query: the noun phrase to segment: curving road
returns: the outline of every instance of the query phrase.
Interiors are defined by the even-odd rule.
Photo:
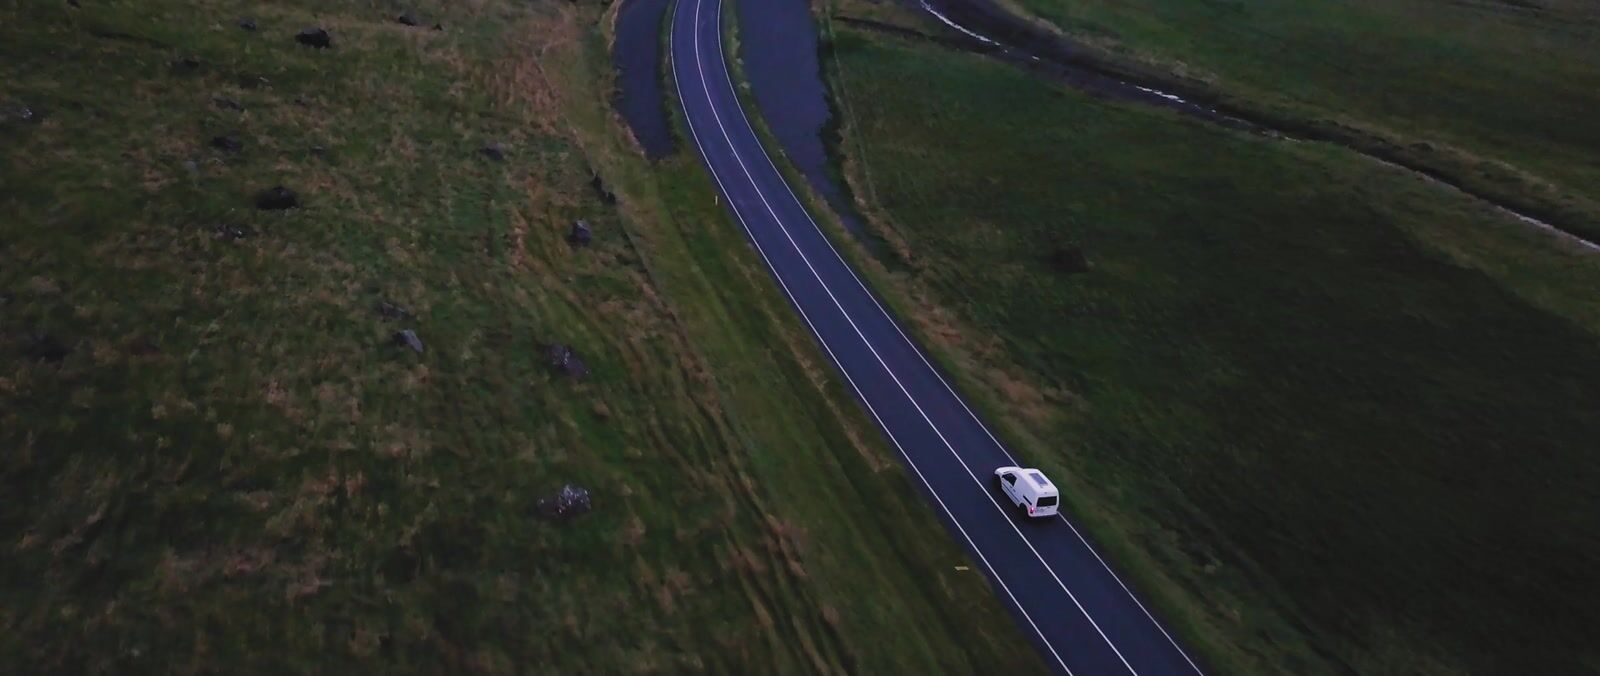
[[[672,72],[693,142],[731,210],[818,341],[895,446],[943,520],[986,573],[996,591],[1050,663],[1061,672],[1080,675],[1197,673],[1201,670],[1065,517],[1032,524],[1017,516],[992,485],[993,468],[1018,464],[904,333],[824,236],[773,164],[741,108],[721,44],[723,0],[677,0],[670,31]]]

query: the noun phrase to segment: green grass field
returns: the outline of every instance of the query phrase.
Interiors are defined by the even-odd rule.
[[[415,29],[366,2],[175,0],[66,3],[26,0],[0,5],[0,140],[0,354],[0,661],[35,673],[689,671],[741,673],[1040,670],[1038,659],[918,495],[782,302],[689,157],[648,167],[627,144],[609,109],[605,19],[598,3],[419,2]],[[535,502],[570,480],[592,489],[596,511],[567,524],[538,518]],[[573,344],[593,373],[575,382],[548,367],[541,343]],[[257,212],[253,195],[280,183],[300,193],[301,209]],[[329,28],[333,49],[301,48],[291,36],[311,24]],[[594,224],[595,244],[574,249],[564,239],[574,218]],[[413,328],[427,346],[420,355],[391,344],[397,330]],[[409,309],[412,318],[386,321],[373,308],[385,300]],[[589,183],[594,170],[621,199],[612,206]],[[208,147],[217,134],[241,140],[238,153]],[[502,162],[478,151],[491,142],[505,148]]]
[[[1349,137],[1364,146],[1386,146],[1385,152],[1436,168],[1475,189],[1545,215],[1592,240],[1600,238],[1600,117],[1593,113],[1600,105],[1600,7],[1576,0],[1535,0],[1454,2],[1443,0],[1292,0],[1273,2],[1158,0],[1002,0],[1047,21],[1072,36],[1124,57],[1203,82],[1232,103]]]
[[[897,252],[883,264],[855,246],[856,257],[1026,457],[1060,476],[1078,513],[1187,637],[1222,673],[1574,673],[1600,668],[1591,637],[1600,627],[1600,612],[1587,600],[1599,594],[1600,451],[1600,262],[1454,192],[1330,145],[1285,142],[1223,130],[1170,112],[1092,99],[999,62],[833,23],[829,74],[844,117],[847,172],[876,229]],[[1585,175],[1575,147],[1538,168],[1578,185]],[[1590,133],[1531,117],[1509,137]],[[1080,248],[1092,267],[1078,274],[1057,264]],[[1237,5],[1231,31],[1250,33],[1249,9]],[[1461,124],[1496,126],[1503,122],[1487,115]]]

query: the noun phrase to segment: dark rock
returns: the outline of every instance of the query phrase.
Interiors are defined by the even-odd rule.
[[[24,349],[25,356],[36,361],[57,363],[62,361],[72,350],[53,335],[45,334],[35,334],[29,338]]]
[[[309,148],[309,152],[314,156],[318,157],[322,157],[326,155],[327,150],[324,146],[318,145],[314,145]]]
[[[607,205],[614,205],[617,201],[615,194],[607,189],[602,179],[598,173],[592,173],[591,184],[597,195],[602,202]]]
[[[419,354],[424,353],[424,344],[412,329],[407,329],[395,333],[392,337],[393,342],[397,345],[409,348]]]
[[[81,6],[79,0],[67,0],[68,6],[75,8],[80,8]]]
[[[243,146],[241,141],[237,137],[230,135],[223,135],[213,137],[210,142],[210,147],[224,152],[233,153],[241,151]]]
[[[442,23],[435,23],[431,30],[438,31],[444,31],[445,29]]]
[[[197,57],[191,56],[185,56],[171,62],[171,67],[174,72],[183,73],[191,73],[197,71],[201,68],[202,63]]]
[[[127,349],[128,353],[134,356],[143,357],[155,356],[161,353],[161,349],[147,339],[139,338],[128,344]]]
[[[299,207],[298,196],[292,191],[281,186],[277,186],[258,194],[255,203],[258,209],[267,210],[284,210]]]
[[[411,315],[407,310],[400,306],[387,301],[380,301],[376,307],[376,311],[386,320],[396,321],[408,319]]]
[[[257,24],[253,19],[241,17],[237,21],[237,26],[246,31],[255,31],[257,28]]]
[[[485,156],[495,161],[503,161],[505,157],[504,149],[499,142],[492,142],[479,149]]]
[[[298,33],[295,37],[296,42],[300,44],[320,49],[331,47],[331,37],[325,29],[319,28],[307,28]]]
[[[230,98],[219,96],[213,96],[212,99],[213,104],[220,108],[237,111],[241,111],[245,110],[244,106],[240,103]]]
[[[557,493],[539,499],[537,505],[539,512],[547,518],[565,520],[579,516],[592,510],[592,500],[588,490],[574,484],[566,484]]]
[[[408,13],[401,13],[395,20],[402,25],[414,27],[419,25],[417,19]]]
[[[573,348],[560,344],[555,344],[547,347],[547,357],[550,367],[559,373],[566,375],[574,379],[580,379],[588,374],[588,370]]]
[[[1058,272],[1065,274],[1076,274],[1088,272],[1091,266],[1081,248],[1073,246],[1057,249],[1049,258],[1049,264]]]
[[[577,220],[574,223],[568,239],[572,244],[583,246],[587,245],[592,241],[593,235],[592,230],[585,220]]]
[[[235,241],[248,238],[252,232],[248,229],[237,226],[223,224],[219,224],[212,227],[212,231],[217,238]]]

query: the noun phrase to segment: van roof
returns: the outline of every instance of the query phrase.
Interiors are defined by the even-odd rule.
[[[1036,470],[1031,469],[1026,471],[1027,475],[1042,492],[1054,492],[1055,488],[1051,482],[1040,472]]]

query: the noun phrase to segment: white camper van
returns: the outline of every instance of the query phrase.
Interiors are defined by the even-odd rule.
[[[1058,512],[1059,494],[1056,487],[1037,469],[1014,467],[1002,467],[995,470],[996,481],[1004,494],[1019,508],[1023,510],[1031,517],[1054,517]]]

